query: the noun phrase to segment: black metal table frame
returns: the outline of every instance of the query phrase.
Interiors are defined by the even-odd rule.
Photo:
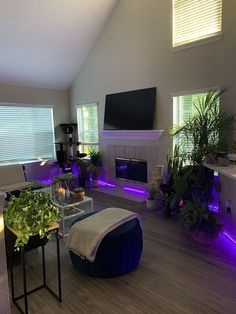
[[[43,284],[29,291],[27,291],[26,269],[26,265],[25,250],[24,246],[21,247],[21,258],[23,278],[23,294],[20,295],[16,297],[15,295],[14,278],[12,255],[10,257],[10,272],[11,284],[12,300],[14,304],[22,314],[28,314],[28,301],[27,296],[43,288],[46,288],[55,298],[59,300],[59,302],[62,302],[61,279],[60,251],[59,238],[60,238],[59,233],[59,227],[48,232],[52,232],[56,233],[56,242],[57,256],[58,290],[58,294],[57,294],[49,287],[48,286],[46,280],[46,275],[45,252],[45,244],[43,240],[41,245],[42,249],[42,257],[43,279]],[[17,301],[23,298],[24,298],[24,304],[25,310],[24,312],[22,308]]]

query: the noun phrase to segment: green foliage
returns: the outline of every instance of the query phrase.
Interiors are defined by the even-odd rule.
[[[66,173],[64,174],[63,174],[56,176],[53,177],[53,183],[58,183],[68,189],[69,187],[70,181],[76,177],[72,174],[70,173]]]
[[[225,90],[221,91],[211,91],[207,93],[206,97],[199,98],[197,103],[193,104],[197,113],[193,117],[188,120],[181,126],[175,126],[170,130],[170,134],[174,136],[178,136],[191,144],[193,148],[188,157],[191,163],[200,165],[208,154],[215,154],[222,150],[226,151],[229,144],[230,137],[229,135],[233,128],[234,122],[234,117],[223,112],[219,105],[219,100],[221,95]]]
[[[6,224],[12,228],[17,232],[17,239],[15,243],[15,247],[18,251],[20,247],[28,243],[30,236],[37,234],[39,234],[40,238],[47,236],[48,229],[53,223],[57,222],[60,217],[60,212],[57,207],[53,204],[52,199],[50,193],[42,192],[35,192],[27,190],[20,193],[19,197],[12,196],[8,204],[6,209],[5,220]]]
[[[93,149],[89,150],[89,153],[91,164],[97,167],[101,166],[102,161],[101,159],[101,155],[100,151],[97,151],[96,149]]]
[[[172,211],[176,211],[177,208],[180,200],[180,196],[178,192],[177,194],[175,190],[176,186],[175,183],[179,176],[179,174],[183,167],[183,163],[185,159],[184,155],[180,154],[179,146],[175,146],[174,152],[172,157],[171,158],[168,154],[167,159],[167,172],[165,177],[164,178],[165,183],[161,184],[160,187],[163,197],[163,203],[165,210],[166,215],[170,215]]]
[[[92,164],[89,166],[89,170],[91,174],[92,178],[92,179],[96,180],[98,178],[100,171],[99,172],[99,167],[96,166]]]
[[[184,205],[180,210],[179,218],[181,222],[185,228],[193,233],[199,233],[199,232],[203,233],[206,240],[211,240],[216,238],[222,230],[223,226],[219,221],[214,213],[208,210],[206,206],[200,203],[196,202],[186,201]]]
[[[178,177],[179,173],[183,167],[183,164],[185,160],[185,158],[184,154],[181,154],[180,151],[179,147],[177,144],[174,148],[174,152],[172,157],[169,156],[171,155],[167,155],[167,179],[166,177],[167,184],[173,186],[175,179]]]
[[[174,186],[175,193],[179,199],[188,200],[197,200],[207,206],[208,202],[212,199],[212,189],[214,178],[214,172],[211,170],[201,165],[187,165],[181,169],[178,175],[175,179]]]

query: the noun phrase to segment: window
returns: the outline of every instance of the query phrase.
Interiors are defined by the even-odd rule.
[[[78,133],[78,138],[80,143],[81,141],[80,151],[86,153],[88,153],[90,149],[95,148],[93,149],[98,149],[99,140],[98,137],[98,114],[97,105],[98,104],[95,103],[91,104],[80,105],[77,107],[77,111]]]
[[[192,43],[197,41],[206,39],[221,34],[222,28],[222,0],[172,0],[172,46],[175,47],[186,44]]]
[[[206,92],[202,93],[197,92],[187,95],[182,95],[174,96],[173,99],[173,126],[175,127],[183,125],[184,122],[188,120],[196,114],[197,112],[196,106],[198,105],[200,99],[205,97],[207,93]],[[186,153],[191,151],[193,147],[192,146],[187,139],[182,136],[175,136],[173,142],[174,146],[176,145],[180,145],[181,147],[181,151],[186,152]]]
[[[0,104],[0,163],[7,163],[24,162],[41,158],[46,159],[55,159],[54,135],[53,114],[53,109],[50,107],[39,107],[27,105],[5,104]]]

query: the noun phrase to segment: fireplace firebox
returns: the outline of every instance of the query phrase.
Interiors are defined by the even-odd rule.
[[[116,178],[124,179],[134,181],[145,183],[147,183],[147,161],[129,158],[115,158],[116,168]]]

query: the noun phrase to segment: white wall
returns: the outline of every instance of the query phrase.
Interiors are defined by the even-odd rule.
[[[52,104],[54,107],[54,123],[56,131],[55,135],[57,139],[63,138],[59,125],[61,123],[65,123],[70,122],[69,101],[69,91],[63,90],[57,90],[41,88],[24,87],[20,86],[4,85],[0,85],[0,102],[16,103],[37,104]]]
[[[103,30],[86,61],[79,72],[71,90],[71,105],[72,119],[76,122],[75,105],[88,102],[99,102],[99,129],[103,128],[105,94],[154,86],[157,86],[157,107],[155,127],[159,129],[168,129],[172,122],[172,101],[171,96],[172,92],[198,89],[208,87],[222,86],[229,88],[223,99],[224,109],[229,112],[236,112],[234,104],[236,98],[235,63],[236,39],[235,35],[236,21],[235,17],[236,7],[236,0],[224,0],[223,17],[224,38],[218,41],[176,52],[171,52],[171,1],[163,0],[120,0]]]

